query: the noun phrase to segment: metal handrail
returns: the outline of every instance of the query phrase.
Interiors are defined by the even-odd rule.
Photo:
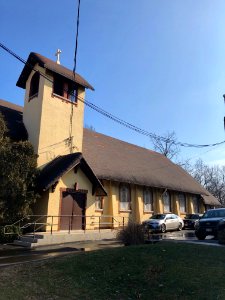
[[[121,223],[122,223],[123,228],[125,224],[125,219],[130,219],[130,217],[121,216],[105,215],[98,216],[92,215],[88,216],[80,215],[27,215],[19,220],[13,223],[14,224],[6,225],[4,227],[4,233],[5,235],[9,234],[13,234],[16,232],[6,230],[11,227],[12,228],[18,224],[19,224],[18,229],[18,236],[20,236],[21,230],[29,227],[33,226],[33,230],[32,230],[34,237],[36,232],[45,226],[50,226],[50,231],[52,235],[53,231],[53,226],[58,225],[58,223],[54,225],[54,218],[69,218],[68,228],[68,232],[69,234],[72,229],[72,221],[74,217],[80,217],[85,218],[85,226],[84,230],[86,230],[86,226],[94,223],[98,224],[99,230],[100,231],[102,223],[103,224],[105,224],[105,222],[101,222],[102,217],[103,218],[111,218],[111,222],[107,222],[107,224],[111,225],[113,229],[114,227],[114,223],[117,223],[120,227]],[[98,218],[98,222],[95,222],[87,223],[87,218]],[[31,220],[29,219],[34,219],[36,220],[27,223],[21,226],[21,223],[25,220]],[[51,222],[39,222],[44,218],[51,218]],[[122,217],[122,222],[121,222],[117,219]],[[37,228],[37,225],[41,225],[39,226]]]

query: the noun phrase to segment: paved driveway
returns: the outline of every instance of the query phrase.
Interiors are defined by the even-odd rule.
[[[213,236],[207,236],[205,240],[201,241],[198,240],[195,235],[194,230],[184,230],[180,231],[175,231],[167,232],[163,234],[162,233],[158,233],[150,234],[149,239],[152,241],[169,240],[180,241],[193,242],[205,244],[212,244],[219,245],[217,240],[215,240]]]

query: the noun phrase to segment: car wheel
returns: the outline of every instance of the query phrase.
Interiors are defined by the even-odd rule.
[[[178,230],[179,231],[183,230],[182,229],[182,223],[179,223]]]
[[[167,225],[163,224],[161,226],[161,232],[164,233],[166,232],[166,226]]]
[[[196,232],[195,234],[199,241],[200,240],[204,240],[206,237],[206,235],[202,233]]]

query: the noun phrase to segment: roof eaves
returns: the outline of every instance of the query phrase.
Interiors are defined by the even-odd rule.
[[[25,89],[26,85],[26,81],[34,67],[37,62],[40,66],[45,68],[53,72],[73,81],[74,81],[74,78],[68,74],[65,73],[67,72],[72,74],[72,71],[65,67],[61,65],[56,65],[56,63],[50,59],[47,58],[37,53],[33,52],[31,52],[23,69],[16,84],[17,86],[22,88]],[[77,76],[75,82],[80,85],[84,87],[89,89],[94,90],[93,86],[91,86],[83,77],[76,73]],[[64,68],[66,72],[61,71],[63,70]],[[53,66],[50,65],[52,64]]]
[[[209,193],[207,194],[209,195],[204,195],[202,194],[201,196],[203,200],[204,204],[208,205],[221,206],[222,206],[222,205],[216,197]]]
[[[89,171],[91,175],[91,179],[90,177],[89,180],[92,181],[93,177],[96,182],[94,183],[96,184],[102,189],[103,193],[102,197],[103,196],[107,196],[107,193],[104,188],[98,177],[96,176],[94,172],[90,166],[84,158],[84,156],[81,160],[81,167],[82,169],[82,164],[84,164],[86,168],[88,168]]]
[[[72,81],[74,81],[74,78],[73,78],[70,76],[63,72],[56,71],[56,70],[47,64],[44,64],[44,67],[49,70],[53,72],[54,73],[58,74]],[[75,75],[75,81],[78,84],[86,88],[88,88],[94,91],[94,89],[87,81],[83,79],[85,81],[79,80],[78,76],[76,77]]]
[[[59,172],[58,172],[56,176],[55,176],[49,181],[48,181],[49,169],[51,172],[51,168],[53,169],[56,164],[57,166],[58,161],[61,159],[63,159],[62,155],[58,157],[48,164],[41,170],[40,178],[44,181],[43,183],[39,183],[39,187],[38,185],[39,190],[45,191],[47,190],[54,184],[66,173],[76,166],[76,165],[80,163],[80,160],[82,156],[81,153],[77,153],[77,154],[73,160],[68,164],[66,168],[64,168]],[[47,173],[47,174],[45,173],[46,171]],[[65,163],[64,166],[66,163],[65,161]],[[41,178],[42,177],[43,175],[43,178]],[[47,172],[46,170],[47,168]],[[48,182],[45,182],[46,181]]]
[[[186,193],[198,195],[203,195],[208,196],[208,192],[206,190],[204,194],[202,189],[200,192],[199,190],[189,190],[184,188],[180,188],[172,186],[160,184],[162,185],[158,185],[145,182],[141,182],[137,180],[130,180],[126,178],[117,177],[113,176],[106,176],[97,174],[98,178],[104,180],[112,181],[117,182],[121,182],[129,184],[134,184],[139,186],[143,186],[151,188],[162,189],[167,189],[173,191],[181,192]]]
[[[79,162],[74,163],[72,166],[71,166],[65,169],[61,172],[52,180],[43,188],[43,191],[46,191],[60,179],[63,175],[67,173],[79,164]]]

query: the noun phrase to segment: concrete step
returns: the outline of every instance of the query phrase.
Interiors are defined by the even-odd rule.
[[[29,233],[28,234],[21,236],[16,240],[14,240],[13,244],[16,245],[20,246],[25,247],[31,248],[38,243],[38,240],[40,240],[44,239],[44,236],[41,234],[34,234],[36,235]]]
[[[74,231],[69,233],[67,232],[58,232],[51,234],[47,232],[42,234],[35,234],[35,238],[33,238],[33,234],[27,234],[14,241],[14,244],[17,245],[30,248],[35,248],[41,246],[53,245],[60,244],[75,242],[88,241],[94,241],[106,239],[114,239],[116,236],[117,231],[115,230],[101,230],[100,232],[98,231]]]
[[[34,238],[31,236],[21,236],[19,239],[20,241],[32,243],[37,243],[38,242],[38,238]]]
[[[44,234],[38,234],[26,233],[28,234],[24,234],[23,237],[27,237],[31,238],[42,239],[44,238]]]
[[[14,240],[13,244],[16,245],[23,247],[30,248],[31,248],[32,244],[32,243],[19,240]]]

